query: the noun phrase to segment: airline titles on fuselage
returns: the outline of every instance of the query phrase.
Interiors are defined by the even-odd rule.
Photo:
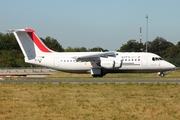
[[[140,56],[121,56],[121,59],[124,61],[140,61]]]

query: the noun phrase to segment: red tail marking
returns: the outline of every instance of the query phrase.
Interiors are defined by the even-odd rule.
[[[25,29],[27,33],[33,41],[38,47],[42,52],[51,52],[39,39],[34,33],[34,30],[27,28]]]

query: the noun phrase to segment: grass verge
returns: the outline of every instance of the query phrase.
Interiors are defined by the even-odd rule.
[[[141,84],[132,83],[122,84],[109,83],[101,84],[79,84],[61,83],[57,84],[47,83],[1,83],[0,86],[0,119],[12,120],[33,120],[42,119],[44,120],[71,119],[78,120],[76,119],[100,120],[104,119],[115,120],[123,119],[127,120],[132,119],[142,120],[147,119],[156,119],[161,120],[168,119],[175,120],[180,118],[180,93],[180,84],[159,83]]]

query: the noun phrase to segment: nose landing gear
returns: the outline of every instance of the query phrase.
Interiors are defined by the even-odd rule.
[[[162,77],[166,76],[165,75],[165,73],[163,72],[159,72],[158,75]]]

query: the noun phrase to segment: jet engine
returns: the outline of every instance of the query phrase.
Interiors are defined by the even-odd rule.
[[[105,60],[101,60],[101,64],[100,62],[101,67],[108,69],[120,68],[122,65],[122,60],[118,59],[114,59],[108,60],[109,59]]]

